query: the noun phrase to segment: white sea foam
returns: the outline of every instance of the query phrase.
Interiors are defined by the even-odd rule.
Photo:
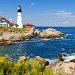
[[[64,62],[70,62],[70,60],[75,59],[75,53],[71,54],[73,55],[66,54],[68,55],[64,57]],[[49,63],[59,62],[58,61],[57,59],[51,59],[51,60],[47,58],[44,60],[49,61]]]
[[[25,39],[28,40],[30,39]]]
[[[25,40],[27,41],[23,41],[26,42],[39,42],[41,40]]]
[[[49,40],[50,40],[52,39],[47,39],[45,38],[40,40],[46,40],[44,41]]]
[[[74,35],[72,34],[65,34],[68,35]]]
[[[45,60],[50,62],[48,63],[52,63],[57,62],[57,59],[53,59],[51,60],[47,58]]]
[[[61,39],[63,38],[65,37],[61,37]]]
[[[63,37],[59,38],[53,38],[48,39],[46,38],[40,40],[46,40],[44,41],[50,40],[61,39],[65,38]]]
[[[65,59],[64,62],[68,62],[73,59],[75,59],[75,55],[70,55],[72,56],[68,56],[63,59]]]

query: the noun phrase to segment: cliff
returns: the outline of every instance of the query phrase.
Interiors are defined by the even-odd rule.
[[[29,28],[14,28],[4,27],[0,27],[0,44],[2,45],[6,44],[10,44],[14,42],[21,41],[28,39],[30,39],[34,37],[35,36],[39,36],[39,38],[48,38],[46,39],[55,38],[60,38],[64,36],[64,33],[61,32],[51,28],[45,29],[47,30],[39,31],[33,27]]]
[[[10,28],[4,27],[0,27],[0,44],[9,44],[13,42],[22,41],[23,40],[32,38],[34,35],[34,33],[35,29],[33,28],[29,29],[21,28]]]

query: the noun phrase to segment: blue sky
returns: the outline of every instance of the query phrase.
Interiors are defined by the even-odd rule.
[[[37,26],[65,26],[63,27],[68,26],[75,26],[75,0],[1,0],[0,3],[0,16],[6,17],[8,19],[12,22],[15,22],[16,24],[17,14],[17,6],[20,5],[21,5],[22,9],[23,13],[22,11],[23,20],[23,24],[30,23]]]

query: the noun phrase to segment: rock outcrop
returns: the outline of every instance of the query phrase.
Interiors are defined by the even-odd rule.
[[[35,28],[34,35],[37,35],[38,36],[40,32],[37,28],[36,30]]]
[[[48,28],[50,29],[43,30],[43,31],[39,33],[39,37],[42,38],[48,38],[46,39],[51,38],[59,38],[64,36],[64,33],[63,33],[52,28]]]
[[[27,58],[25,56],[21,56],[21,58],[20,56],[18,62],[26,62]]]
[[[62,54],[60,53],[58,54],[57,55],[57,59],[60,61],[64,61],[65,59],[68,55],[69,54],[63,53]]]
[[[75,63],[71,62],[68,63],[60,62],[58,63],[54,66],[52,68],[55,73],[56,73],[60,72],[64,75],[64,74],[75,75]]]
[[[34,36],[34,32],[35,30],[36,29],[32,28],[29,30],[24,31],[26,32],[21,32],[17,31],[19,32],[12,31],[8,31],[8,30],[0,34],[0,44],[2,45],[7,44],[11,44],[13,42],[22,41],[23,40],[32,38]]]
[[[64,36],[64,33],[62,33],[58,31],[56,31],[56,30],[51,28],[44,30],[41,32],[33,27],[31,28],[26,29],[24,28],[21,29],[17,28],[6,28],[0,27],[0,44],[2,45],[7,44],[11,44],[13,42],[22,41],[26,39],[30,39],[34,37],[35,36],[39,36],[39,38],[59,38]]]
[[[75,63],[75,59],[73,59],[71,60],[69,61]]]

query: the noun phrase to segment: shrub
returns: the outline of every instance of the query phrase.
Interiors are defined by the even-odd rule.
[[[58,73],[55,73],[51,68],[47,67],[47,69],[44,65],[44,62],[45,60],[41,58],[39,59],[36,58],[32,59],[32,58],[23,63],[21,62],[13,62],[9,60],[5,57],[0,57],[0,75],[71,75],[69,74],[65,74],[61,71],[59,69]]]

